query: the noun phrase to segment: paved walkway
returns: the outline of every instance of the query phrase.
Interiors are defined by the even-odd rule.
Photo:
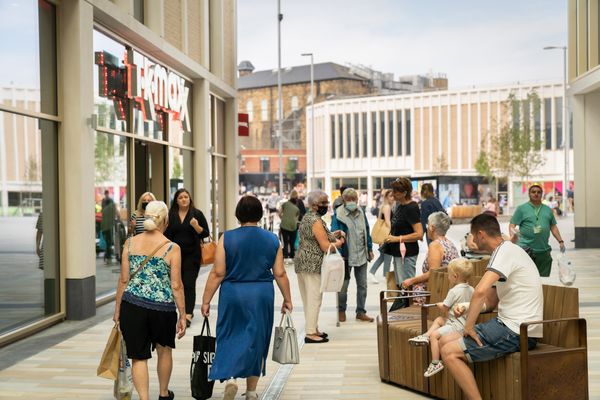
[[[327,344],[305,344],[301,351],[301,364],[286,369],[268,360],[266,376],[260,380],[258,389],[265,399],[416,399],[425,397],[395,386],[381,383],[378,372],[376,324],[354,321],[352,308],[355,304],[355,280],[350,284],[348,321],[336,327],[335,295],[325,294],[319,327],[330,334],[331,342]],[[98,309],[98,316],[94,319],[82,322],[66,322],[0,350],[0,399],[112,399],[112,382],[95,376],[96,366],[111,327],[112,304]],[[600,267],[600,249],[569,251],[578,275],[575,286],[580,289],[580,312],[588,321],[590,399],[600,399]],[[171,386],[178,399],[190,399],[188,377],[193,335],[199,333],[200,322],[198,318],[174,351],[174,368]],[[302,308],[293,267],[288,267],[296,309],[293,314],[297,329],[302,332],[304,324]],[[375,316],[378,312],[378,292],[384,288],[383,282],[377,285],[370,284],[366,307],[369,314]],[[572,236],[572,219],[558,222],[568,245]],[[448,236],[456,241],[468,230],[468,225],[454,225]],[[204,271],[198,281],[199,291],[203,290],[207,275]],[[214,398],[221,398],[223,384],[216,383]],[[559,284],[555,268],[546,283]],[[157,385],[153,382],[150,389],[153,397],[158,395]],[[244,384],[237,398],[243,399]],[[277,295],[275,304],[281,304],[281,297]],[[214,326],[216,316],[214,311],[211,320]]]

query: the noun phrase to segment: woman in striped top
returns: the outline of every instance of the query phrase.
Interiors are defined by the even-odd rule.
[[[129,236],[133,236],[144,232],[144,222],[145,218],[144,215],[147,204],[152,201],[156,201],[156,198],[153,193],[149,192],[145,192],[139,198],[136,211],[132,213],[129,223]]]

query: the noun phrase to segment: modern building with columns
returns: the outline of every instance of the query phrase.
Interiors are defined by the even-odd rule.
[[[237,106],[236,99],[236,0],[211,1],[207,0],[23,0],[0,8],[0,26],[20,34],[6,36],[0,45],[0,52],[8,62],[0,68],[0,261],[0,346],[65,319],[80,320],[94,316],[97,306],[113,300],[119,271],[119,255],[131,213],[136,210],[140,194],[149,191],[170,205],[174,191],[185,186],[192,194],[195,205],[207,216],[213,235],[236,226],[235,212],[238,178]],[[106,230],[112,232],[115,256],[106,260],[106,239],[101,232]],[[114,214],[103,213],[106,192],[115,203]]]
[[[577,189],[575,200],[575,245],[579,248],[600,248],[600,213],[596,210],[600,194],[600,185],[594,175],[600,168],[600,157],[598,156],[600,147],[600,8],[598,0],[568,0],[568,58],[567,62],[568,78],[568,102],[573,115],[574,144],[575,156],[574,160]]]
[[[563,89],[558,82],[507,85],[384,96],[358,97],[327,101],[315,105],[315,133],[308,135],[307,149],[310,187],[320,187],[331,193],[343,185],[369,192],[370,199],[377,192],[385,188],[399,175],[412,178],[415,191],[423,181],[433,183],[442,202],[447,206],[455,204],[477,204],[489,195],[498,196],[509,208],[527,201],[527,184],[531,182],[542,183],[546,193],[563,193],[564,156],[562,111]],[[499,131],[506,124],[518,124],[541,140],[540,152],[545,162],[524,181],[523,177],[512,176],[498,190],[486,184],[474,167],[482,148],[491,152],[489,134]],[[527,100],[529,92],[538,94],[539,102]],[[517,99],[510,110],[507,101],[511,94]],[[570,191],[573,187],[571,167],[569,174]],[[310,110],[307,114],[307,127],[311,119]]]

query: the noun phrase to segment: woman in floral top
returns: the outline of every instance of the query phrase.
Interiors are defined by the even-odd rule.
[[[168,209],[165,203],[153,200],[147,206],[145,211],[144,232],[128,239],[124,247],[120,277],[117,289],[115,311],[113,320],[119,323],[126,344],[128,357],[132,359],[132,368],[133,382],[141,400],[149,399],[149,384],[147,360],[151,357],[151,351],[156,348],[158,355],[159,400],[170,400],[174,398],[173,392],[169,390],[169,383],[172,367],[172,350],[175,346],[175,336],[180,339],[185,334],[186,326],[183,286],[181,279],[181,254],[179,246],[169,241],[163,234],[168,222]]]
[[[431,270],[446,267],[452,259],[459,258],[459,252],[453,243],[445,236],[451,224],[451,218],[444,212],[434,212],[428,217],[427,226],[427,235],[431,242],[428,248],[427,258],[423,264],[422,270],[423,274],[405,280],[401,283],[403,287],[408,287],[412,286],[414,291],[428,291],[427,284]],[[425,298],[423,297],[413,299],[416,304],[424,304]]]
[[[294,262],[305,315],[305,343],[324,343],[328,342],[327,334],[318,331],[317,324],[323,294],[320,292],[321,266],[324,254],[332,243],[337,248],[342,246],[345,240],[342,231],[330,232],[321,217],[327,213],[329,206],[328,195],[322,191],[318,190],[308,194],[308,211],[302,220],[299,229],[299,247]]]

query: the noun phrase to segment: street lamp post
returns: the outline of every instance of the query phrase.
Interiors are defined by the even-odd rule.
[[[567,46],[548,46],[543,48],[545,50],[563,50],[563,97],[562,120],[563,141],[564,161],[563,188],[562,194],[563,208],[563,214],[565,217],[568,213],[568,204],[567,193],[569,186],[569,160],[570,138],[570,129],[567,113]]]
[[[311,102],[311,129],[310,133],[311,143],[311,174],[308,180],[308,190],[314,190],[316,185],[315,170],[315,148],[314,143],[315,139],[314,134],[314,100],[315,96],[314,91],[314,62],[313,53],[302,53],[301,56],[309,56],[311,65],[310,72],[310,80]]]
[[[278,90],[278,110],[277,114],[278,122],[277,134],[278,142],[279,180],[279,195],[281,196],[283,192],[283,136],[282,131],[283,115],[282,92],[281,62],[281,23],[283,16],[281,13],[281,1],[279,0],[277,2],[278,11],[277,9],[278,29],[278,68],[277,72]]]

